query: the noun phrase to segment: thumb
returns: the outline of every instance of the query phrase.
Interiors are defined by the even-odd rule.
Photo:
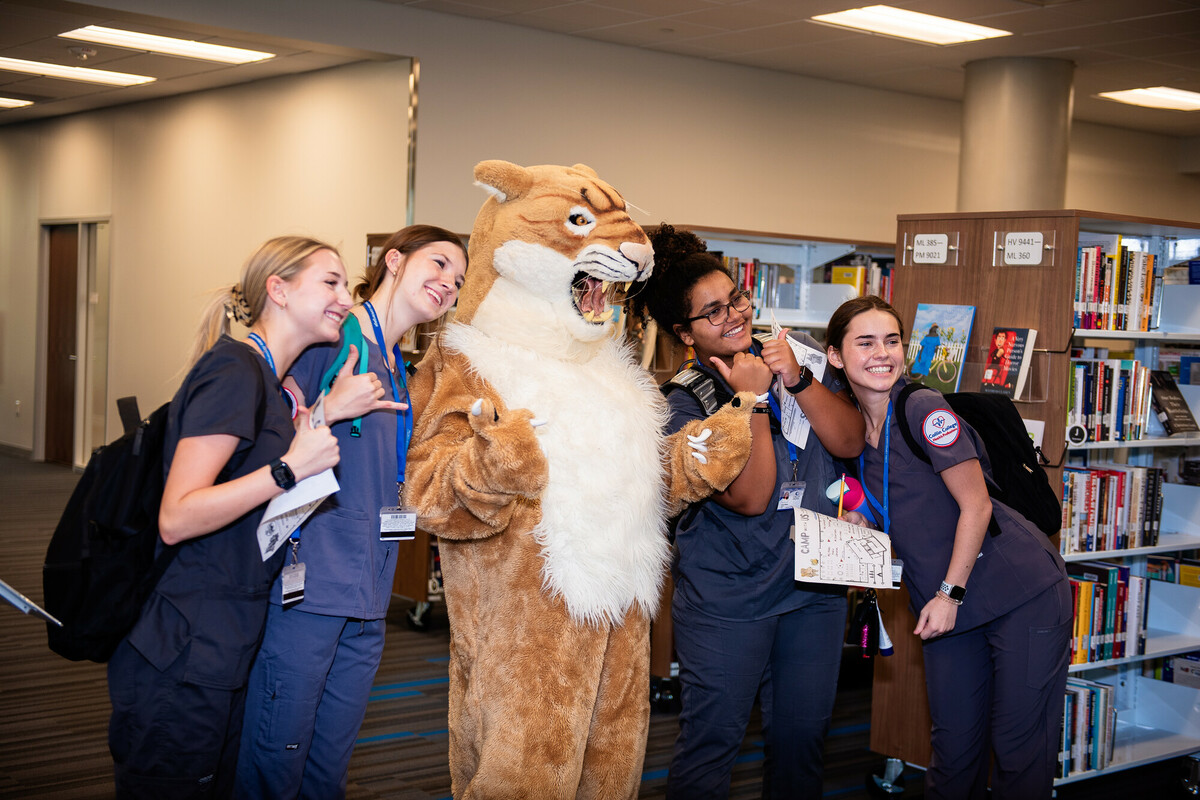
[[[731,369],[723,360],[715,356],[710,359],[714,367],[725,381],[727,382],[731,374]]]
[[[308,429],[312,426],[309,421],[310,417],[310,413],[309,408],[302,405],[300,405],[297,411],[296,424],[297,430],[304,430]]]
[[[780,330],[777,339],[785,342],[789,333],[790,329],[784,328]]]
[[[352,375],[357,359],[357,347],[353,344],[349,346],[347,357],[338,373],[338,377],[347,376]]]

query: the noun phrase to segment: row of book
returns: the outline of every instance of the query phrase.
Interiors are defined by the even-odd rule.
[[[1082,330],[1146,331],[1157,327],[1156,310],[1160,305],[1161,281],[1155,278],[1155,258],[1153,254],[1134,250],[1121,245],[1121,236],[1080,233],[1077,255],[1075,290],[1073,302],[1075,328]]]
[[[1106,348],[1085,347],[1072,349],[1067,408],[1067,435],[1070,443],[1077,445],[1087,442],[1115,442],[1141,439],[1146,429],[1151,402],[1151,370],[1136,359],[1110,358]]]
[[[1063,705],[1063,721],[1060,744],[1058,777],[1063,778],[1093,770],[1104,769],[1112,762],[1117,718],[1114,686],[1070,676],[1067,682]]]
[[[1149,578],[1132,574],[1128,565],[1114,562],[1087,561],[1067,563],[1067,570],[1073,598],[1075,615],[1071,647],[1071,664],[1084,664],[1145,654],[1146,618]]]
[[[1062,503],[1063,519],[1060,548],[1063,555],[1153,546],[1158,545],[1163,505],[1163,485],[1166,481],[1166,472],[1162,468],[1109,463],[1086,467],[1066,467],[1062,475]]]
[[[801,285],[807,278],[815,283],[839,283],[853,286],[858,295],[874,294],[890,302],[892,295],[892,268],[890,264],[874,262],[864,265],[825,265],[815,269],[812,276],[804,276],[792,265],[763,262],[758,259],[742,260],[735,256],[719,255],[726,269],[738,288],[752,291],[752,299],[756,308],[798,308],[801,304]]]

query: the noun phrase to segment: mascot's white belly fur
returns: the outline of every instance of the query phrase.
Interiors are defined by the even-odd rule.
[[[450,325],[443,334],[446,347],[464,354],[477,374],[488,382],[509,408],[527,408],[547,423],[536,431],[548,464],[548,481],[540,501],[542,518],[533,533],[544,554],[543,584],[549,593],[562,597],[574,619],[587,622],[618,622],[634,603],[652,616],[658,603],[667,557],[661,452],[667,407],[651,376],[634,363],[629,349],[611,340],[596,350],[593,358],[581,363],[544,355],[526,347],[498,341],[472,326]]]

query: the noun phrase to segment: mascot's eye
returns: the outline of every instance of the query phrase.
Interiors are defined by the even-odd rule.
[[[566,219],[566,226],[573,233],[580,236],[586,235],[594,228],[596,223],[594,215],[587,209],[581,206],[574,206],[568,213]]]

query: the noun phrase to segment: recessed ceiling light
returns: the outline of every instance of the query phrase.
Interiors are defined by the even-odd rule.
[[[1161,86],[1100,93],[1099,97],[1123,103],[1152,108],[1189,111],[1200,110],[1200,93]]]
[[[157,80],[153,77],[80,67],[72,67],[55,64],[0,57],[0,71],[8,71],[76,81],[116,86],[128,86],[148,83]]]
[[[15,99],[15,98],[0,97],[0,109],[8,109],[25,107],[33,104],[31,101]]]
[[[162,36],[134,32],[98,26],[87,26],[58,35],[59,37],[125,48],[231,64],[244,64],[273,58],[275,54],[271,53]]]
[[[812,21],[906,39],[941,45],[947,45],[1012,35],[1011,32],[921,13],[904,10],[884,5],[874,5],[835,13],[813,16]]]

